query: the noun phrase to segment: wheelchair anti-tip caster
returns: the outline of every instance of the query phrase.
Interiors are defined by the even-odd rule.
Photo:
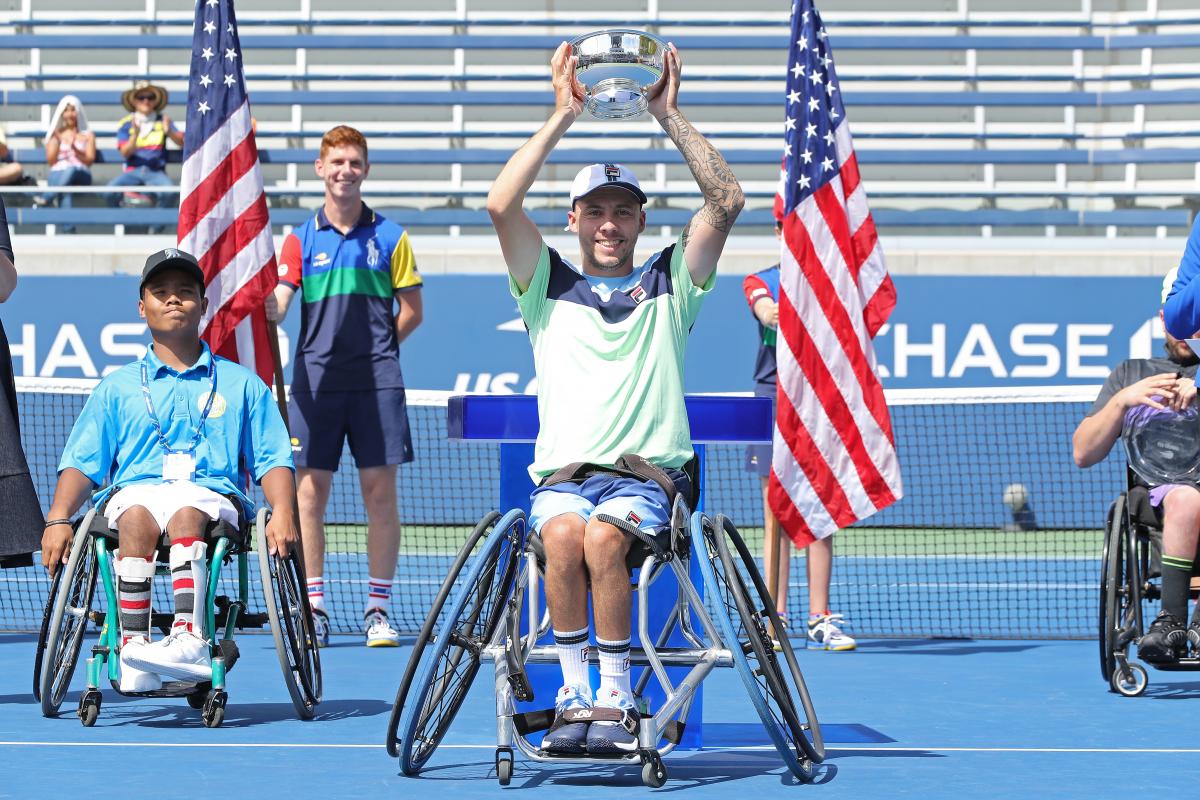
[[[1111,684],[1114,690],[1125,697],[1135,697],[1141,695],[1145,690],[1148,684],[1148,673],[1140,664],[1127,664],[1124,669],[1118,668],[1112,673]]]
[[[502,747],[496,749],[495,758],[495,763],[498,781],[500,785],[505,786],[509,785],[513,772],[513,767],[514,761],[512,748]]]
[[[651,750],[641,750],[640,754],[642,759],[641,778],[644,785],[650,788],[660,788],[666,783],[667,773],[658,752]]]
[[[88,689],[81,697],[79,702],[78,715],[82,724],[86,727],[93,727],[99,715],[102,701],[102,696],[99,690],[93,689]]]
[[[223,690],[214,689],[209,692],[203,706],[202,713],[202,719],[206,727],[213,728],[219,727],[223,721],[227,699],[227,693]]]

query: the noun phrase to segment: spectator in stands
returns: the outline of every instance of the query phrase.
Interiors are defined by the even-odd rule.
[[[828,611],[834,539],[830,536],[812,542],[807,548],[806,559],[809,607],[807,642],[810,649],[845,651],[856,649],[856,641],[838,628],[842,616]],[[743,290],[751,311],[758,323],[759,343],[754,375],[756,396],[776,397],[776,366],[775,349],[778,323],[779,263],[764,270],[747,276],[743,282]],[[772,458],[772,445],[750,445],[747,449],[747,470],[759,476],[762,488],[764,523],[764,575],[781,619],[786,621],[791,542],[772,512],[767,494]],[[777,238],[782,235],[782,223],[777,221],[775,228]]]
[[[154,691],[161,688],[161,676],[190,681],[212,680],[208,637],[220,634],[206,629],[204,614],[208,571],[205,529],[210,521],[221,520],[233,525],[254,510],[245,489],[248,476],[256,481],[273,512],[264,532],[269,552],[285,554],[297,542],[295,484],[287,431],[267,386],[250,369],[215,355],[200,337],[200,322],[208,306],[203,271],[194,256],[170,247],[147,258],[138,292],[138,314],[145,320],[153,343],[142,359],[126,364],[103,379],[89,396],[73,426],[59,463],[59,473],[42,540],[42,562],[52,576],[69,555],[72,531],[69,519],[89,500],[104,511],[109,527],[118,532],[119,548],[113,563],[119,597],[119,613],[106,624],[120,623],[121,691]],[[175,614],[169,635],[151,644],[151,601],[156,549],[166,534]]]
[[[3,326],[0,321],[0,510],[0,567],[27,566],[32,563],[31,554],[39,548],[40,534],[44,520],[21,443],[15,386],[9,347]],[[11,297],[17,282],[17,276],[3,201],[0,197],[0,305]]]
[[[361,132],[347,126],[337,126],[324,135],[315,169],[325,186],[325,203],[316,215],[285,238],[280,258],[281,280],[267,303],[268,319],[282,320],[296,291],[302,291],[301,330],[296,352],[289,408],[294,456],[298,471],[299,508],[309,592],[319,644],[328,644],[329,626],[324,590],[325,514],[333,478],[347,438],[357,467],[368,520],[369,585],[364,608],[366,646],[398,646],[400,636],[388,620],[391,589],[399,552],[400,532],[396,492],[397,466],[413,459],[398,347],[423,321],[422,284],[407,231],[369,208],[361,199],[362,184],[369,172],[368,145]]]
[[[692,495],[695,462],[683,392],[683,365],[688,334],[714,281],[717,263],[745,197],[727,162],[677,108],[681,63],[674,45],[665,54],[663,75],[647,92],[648,110],[682,154],[705,201],[674,242],[637,267],[634,252],[647,223],[646,196],[630,170],[621,164],[591,164],[576,175],[569,194],[568,229],[578,236],[581,266],[573,266],[547,244],[522,204],[550,153],[583,111],[584,92],[575,75],[576,59],[564,41],[550,62],[556,105],[549,119],[510,159],[490,189],[487,205],[509,273],[509,287],[529,332],[537,372],[540,427],[530,476],[540,484],[531,497],[530,527],[538,532],[545,546],[547,602],[563,677],[553,724],[542,740],[542,749],[563,754],[622,754],[637,749],[640,718],[630,684],[631,589],[625,561],[631,542],[668,523],[674,494]],[[602,681],[594,698],[589,680],[589,580]]]
[[[1078,426],[1073,436],[1074,458],[1078,466],[1087,468],[1103,460],[1126,428],[1140,418],[1159,413],[1181,410],[1194,404],[1197,393],[1195,379],[1200,360],[1187,343],[1175,337],[1168,326],[1165,341],[1165,358],[1129,359],[1117,365],[1104,384],[1088,415]],[[1194,655],[1200,655],[1200,603],[1185,631],[1191,575],[1200,536],[1200,487],[1192,482],[1153,486],[1150,490],[1150,504],[1161,511],[1163,535],[1162,554],[1162,610],[1137,644],[1139,657],[1148,662],[1168,663],[1186,655],[1189,642]],[[1176,280],[1176,270],[1170,271],[1163,283],[1164,302]],[[1200,330],[1190,335],[1191,339],[1200,336]]]
[[[119,121],[117,131],[117,145],[126,162],[123,173],[110,182],[108,186],[175,186],[166,172],[166,145],[168,139],[182,148],[185,136],[177,129],[169,116],[163,113],[168,101],[168,92],[162,87],[142,81],[123,94],[122,103],[130,113]],[[108,205],[171,205],[167,196],[113,193],[107,196]]]
[[[60,100],[53,116],[45,140],[47,162],[51,167],[47,182],[49,187],[70,186],[88,186],[92,184],[91,166],[96,159],[96,140],[89,128],[84,107],[77,97],[69,94]],[[61,208],[72,208],[74,196],[70,193],[47,192],[34,198],[34,204],[41,206],[46,206],[58,201]],[[63,225],[61,229],[65,233],[73,232],[73,225]]]
[[[22,164],[14,160],[8,146],[4,127],[0,123],[0,185],[36,185],[36,181],[32,176],[26,175]]]

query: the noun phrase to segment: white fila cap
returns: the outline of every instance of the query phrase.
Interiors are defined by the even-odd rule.
[[[636,177],[627,167],[617,164],[605,164],[597,163],[583,168],[574,178],[571,188],[571,204],[572,208],[579,199],[603,187],[612,186],[624,189],[630,193],[642,204],[646,204],[647,199]]]

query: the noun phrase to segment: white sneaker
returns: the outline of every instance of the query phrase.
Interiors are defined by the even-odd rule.
[[[313,635],[318,648],[329,647],[331,625],[328,615],[323,609],[312,608],[312,621]]]
[[[400,635],[390,624],[386,612],[378,608],[369,610],[366,614],[364,622],[366,642],[367,647],[395,647],[400,645]]]
[[[180,680],[200,682],[212,680],[210,652],[208,643],[192,631],[181,629],[154,643],[138,649],[127,660],[136,668]]]
[[[120,666],[120,680],[119,689],[122,693],[156,691],[161,689],[162,683],[161,678],[155,673],[142,670],[129,663],[131,657],[135,657],[150,646],[144,638],[139,637],[132,639],[121,647],[119,656]]]
[[[828,614],[823,616],[810,617],[808,623],[808,649],[816,649],[834,651],[849,651],[856,649],[856,641],[839,629],[838,623],[845,623],[841,614]]]

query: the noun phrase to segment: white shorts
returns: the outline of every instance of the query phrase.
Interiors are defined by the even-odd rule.
[[[189,481],[170,481],[158,484],[139,484],[121,489],[109,501],[106,507],[106,513],[110,529],[117,530],[119,517],[132,506],[143,506],[148,510],[162,531],[166,531],[167,523],[178,510],[185,507],[195,508],[214,520],[220,519],[237,528],[238,523],[238,512],[229,499]]]

